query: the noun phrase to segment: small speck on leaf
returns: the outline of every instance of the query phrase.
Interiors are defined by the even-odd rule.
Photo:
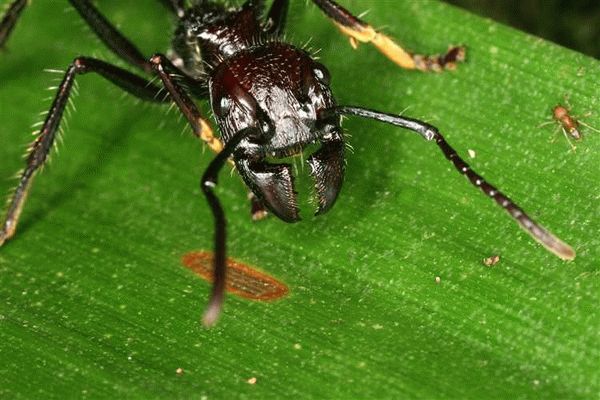
[[[486,266],[490,267],[495,265],[499,263],[500,259],[500,256],[498,255],[494,255],[487,258],[483,259],[483,264]]]

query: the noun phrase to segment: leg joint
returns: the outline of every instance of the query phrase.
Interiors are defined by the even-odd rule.
[[[71,65],[75,73],[80,74],[82,74],[88,72],[89,70],[90,59],[86,57],[80,56],[73,60]]]
[[[157,53],[156,53],[149,60],[152,65],[153,69],[155,69],[155,70],[165,63],[165,57],[163,54]]]

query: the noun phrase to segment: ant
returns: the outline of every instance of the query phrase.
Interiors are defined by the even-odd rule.
[[[583,137],[582,133],[579,127],[581,125],[587,127],[587,128],[596,132],[600,132],[600,131],[593,127],[578,119],[570,114],[570,107],[566,107],[560,104],[558,104],[552,108],[552,119],[555,121],[551,121],[541,124],[540,127],[556,122],[570,146],[573,152],[575,152],[576,148],[569,138],[569,136],[576,141],[580,141]],[[564,101],[568,104],[566,95]],[[589,115],[589,113],[585,115]]]
[[[228,8],[211,0],[198,0],[191,7],[183,0],[161,0],[178,20],[169,57],[159,53],[147,58],[105,18],[89,0],[69,0],[71,5],[104,43],[118,56],[142,72],[159,78],[162,85],[97,58],[78,56],[68,67],[40,131],[29,151],[26,163],[0,229],[0,245],[13,236],[32,180],[47,158],[77,76],[88,73],[96,73],[137,98],[153,102],[175,104],[188,121],[195,135],[209,146],[216,154],[201,178],[201,187],[214,217],[214,282],[203,320],[206,326],[214,325],[220,313],[224,297],[226,274],[226,222],[225,213],[215,192],[219,172],[229,161],[233,164],[254,197],[252,206],[254,211],[267,210],[285,222],[292,223],[300,220],[291,165],[272,160],[300,155],[311,144],[321,145],[307,160],[316,190],[317,216],[332,209],[341,189],[345,170],[345,139],[341,126],[342,115],[362,117],[408,129],[435,143],[460,173],[507,212],[532,237],[561,259],[570,260],[576,256],[573,249],[534,221],[516,204],[472,169],[447,142],[437,128],[423,121],[355,106],[338,105],[330,89],[331,76],[326,67],[312,58],[309,53],[282,40],[290,0],[274,0],[263,19],[264,0],[247,0],[238,8]],[[311,0],[355,45],[359,42],[372,44],[402,68],[425,71],[438,71],[455,68],[465,57],[465,47],[453,46],[444,55],[428,56],[412,54],[332,0]],[[0,24],[0,47],[6,42],[29,0],[13,0]],[[221,134],[215,135],[191,96],[209,101]],[[160,96],[165,89],[169,97]]]
[[[554,107],[552,111],[553,117],[561,126],[565,134],[567,133],[576,140],[580,140],[582,137],[578,127],[579,125],[578,121],[573,117],[569,114],[569,110],[561,105],[559,104]]]

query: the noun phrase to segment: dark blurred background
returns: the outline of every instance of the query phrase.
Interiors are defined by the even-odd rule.
[[[444,0],[447,2],[466,9],[476,14],[493,19],[580,52],[596,58],[600,58],[600,0]]]

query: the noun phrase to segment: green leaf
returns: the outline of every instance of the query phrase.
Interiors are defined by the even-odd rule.
[[[357,13],[370,9],[367,19],[410,48],[421,53],[444,52],[448,44],[467,44],[469,61],[452,73],[426,74],[401,70],[366,44],[355,51],[315,7],[293,1],[288,38],[297,45],[311,40],[333,75],[333,88],[341,104],[354,104],[422,118],[436,125],[464,158],[473,149],[472,166],[578,251],[575,262],[565,263],[540,247],[497,207],[458,175],[435,146],[409,132],[365,120],[349,119],[344,123],[354,152],[349,152],[345,186],[336,207],[326,215],[313,219],[311,204],[303,203],[304,221],[290,226],[274,218],[258,223],[250,222],[246,191],[236,174],[222,173],[219,190],[229,221],[229,254],[284,281],[291,290],[289,297],[273,303],[253,302],[229,295],[222,318],[215,329],[204,330],[199,323],[210,286],[181,265],[181,256],[193,250],[212,250],[213,219],[199,189],[199,177],[213,155],[192,138],[184,122],[161,107],[137,103],[95,75],[79,76],[80,91],[60,152],[37,178],[16,236],[0,250],[0,396],[8,398],[121,397],[140,398],[429,398],[590,398],[599,392],[599,215],[600,135],[583,126],[584,138],[573,153],[555,125],[538,126],[551,118],[550,110],[568,94],[573,113],[590,125],[599,127],[600,64],[595,60],[434,1],[340,1]],[[64,69],[77,54],[116,60],[65,5],[39,1],[27,9],[0,61],[0,192],[7,192],[15,182],[9,179],[22,165],[21,153],[29,140],[28,128],[49,105],[44,88],[61,76],[42,72],[44,68]],[[168,48],[170,21],[160,3],[107,0],[98,5],[147,54]],[[501,263],[486,268],[481,259],[498,253]],[[311,182],[301,177],[300,193],[307,198]]]

